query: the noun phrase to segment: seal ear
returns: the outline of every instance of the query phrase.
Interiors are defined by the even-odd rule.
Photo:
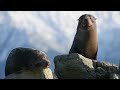
[[[96,21],[98,19],[94,17],[93,17]]]
[[[78,22],[82,22],[81,21],[80,17],[79,19],[77,19]]]

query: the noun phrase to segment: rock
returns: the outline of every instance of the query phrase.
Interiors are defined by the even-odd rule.
[[[95,70],[96,75],[96,79],[102,79],[109,78],[108,74],[107,76],[107,71],[101,67],[97,67]]]
[[[101,67],[106,70],[110,72],[117,72],[119,68],[117,65],[107,62],[101,61],[93,61],[94,65],[95,68],[100,67]],[[95,66],[95,64],[96,64],[96,65]]]
[[[119,75],[114,73],[115,74],[111,74],[110,77],[110,79],[120,79],[120,76]]]
[[[82,78],[86,79],[90,79],[95,78],[96,73],[95,75],[94,70],[94,69],[92,60],[86,58],[79,54],[75,53],[74,54],[66,55],[56,56],[54,60],[55,66],[55,71],[54,71],[56,75],[57,75],[59,79],[84,79]]]
[[[109,63],[109,62],[100,61],[96,60],[92,60],[85,57],[77,53],[71,53],[73,54],[65,55],[60,55],[55,57],[54,60],[55,68],[54,73],[57,75],[58,79],[110,79],[112,74],[114,73],[117,74],[119,73],[119,69],[117,65]],[[118,77],[113,76],[116,78]]]
[[[6,79],[51,79],[55,78],[53,76],[53,74],[50,68],[49,69],[50,65],[50,61],[48,57],[44,52],[29,48],[16,48],[12,50],[7,59],[5,69],[5,73]]]
[[[112,77],[113,73],[118,73],[119,71],[119,67],[116,65],[108,62],[100,61],[97,60],[92,62],[94,63],[93,66],[94,66],[97,79],[110,79]]]

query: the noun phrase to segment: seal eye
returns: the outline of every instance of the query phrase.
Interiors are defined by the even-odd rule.
[[[35,66],[36,67],[40,67],[42,65],[40,63],[36,63]]]
[[[91,17],[90,17],[91,21],[94,23],[96,19],[97,18]]]

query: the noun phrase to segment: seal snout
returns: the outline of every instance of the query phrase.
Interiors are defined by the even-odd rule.
[[[89,19],[91,18],[86,18],[85,21],[86,21],[86,25],[89,27],[93,25],[93,22]]]
[[[37,68],[41,67],[44,68],[49,68],[50,66],[50,62],[48,61],[43,60],[43,61],[35,63],[34,66]]]

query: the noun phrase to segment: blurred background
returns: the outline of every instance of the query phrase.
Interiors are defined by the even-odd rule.
[[[97,27],[99,43],[98,54],[97,59],[100,60],[104,61],[111,62],[118,65],[120,60],[120,12],[118,11],[0,11],[0,79],[4,79],[5,75],[5,66],[6,60],[8,56],[12,49],[19,47],[21,47],[34,48],[44,52],[47,54],[51,62],[51,68],[54,73],[54,65],[53,60],[55,56],[64,54],[68,54],[69,51],[73,41],[78,23],[77,19],[83,14],[87,14],[86,13],[94,15],[97,19]]]

